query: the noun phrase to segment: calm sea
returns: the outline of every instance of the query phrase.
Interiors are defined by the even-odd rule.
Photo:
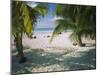
[[[54,28],[37,28],[39,29],[35,29],[34,32],[35,33],[52,33],[54,30]]]
[[[35,29],[34,32],[34,33],[39,34],[41,34],[44,33],[42,34],[47,33],[52,33],[54,30],[54,28],[37,28],[39,29]],[[72,30],[67,30],[67,32],[70,32]]]

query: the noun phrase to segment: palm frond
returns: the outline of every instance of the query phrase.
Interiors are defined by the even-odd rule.
[[[35,11],[43,16],[47,14],[48,10],[47,12],[47,8],[46,4],[38,4],[38,6],[34,8]]]
[[[76,37],[76,39],[78,42],[77,37],[79,35],[83,36],[83,34],[85,38],[86,37],[90,36],[91,37],[92,36],[93,37],[97,36],[95,35],[96,33],[96,7],[94,6],[86,6],[82,5],[84,6],[80,5],[64,5],[64,7],[60,5],[60,6],[58,4],[57,8],[58,10],[58,7],[62,7],[57,11],[56,12],[57,16],[60,16],[65,18],[65,19],[69,18],[70,20],[68,25],[65,21],[58,21],[58,26],[59,24],[59,23],[63,26],[63,30],[67,30],[68,28],[73,30],[73,32],[71,36],[72,36],[74,40]]]
[[[65,33],[68,29],[75,28],[75,25],[67,19],[68,20],[64,19],[58,19],[60,20],[56,20],[56,23],[57,25],[53,32],[52,37],[50,41],[52,42],[53,38],[57,36],[60,32],[64,32],[65,30]]]

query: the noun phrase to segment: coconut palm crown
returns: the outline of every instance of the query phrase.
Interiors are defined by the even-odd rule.
[[[57,25],[53,33],[51,40],[52,41],[55,36],[59,34],[59,32],[65,31],[66,32],[68,30],[72,30],[72,32],[71,36],[70,36],[73,41],[78,42],[76,43],[80,46],[82,46],[82,36],[87,37],[94,38],[96,37],[95,33],[96,35],[96,7],[94,6],[90,6],[74,5],[62,5],[64,6],[60,5],[57,5],[55,13],[55,15],[59,17],[59,16],[63,18],[56,20],[56,25]]]
[[[32,38],[32,34],[34,33],[32,33],[34,29],[34,25],[35,27],[37,17],[41,16],[40,15],[44,16],[47,12],[45,4],[39,4],[35,7],[33,8],[29,6],[28,2],[24,1],[13,1],[11,2],[12,8],[11,7],[12,11],[12,35],[13,35],[15,40],[14,40],[16,44],[16,48],[18,52],[18,55],[20,58],[19,62],[23,62],[27,60],[26,59],[23,52],[23,47],[22,40],[23,34],[25,34],[30,38]]]

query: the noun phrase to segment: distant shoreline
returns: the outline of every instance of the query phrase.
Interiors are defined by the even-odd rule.
[[[39,29],[35,29],[33,32],[33,34],[40,34],[49,33],[53,33],[53,32],[55,28],[37,28]],[[72,30],[65,30],[67,31],[63,33],[69,32],[72,32]]]

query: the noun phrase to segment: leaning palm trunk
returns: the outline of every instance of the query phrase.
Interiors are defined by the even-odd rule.
[[[26,61],[26,57],[24,55],[23,51],[22,38],[22,32],[21,34],[17,33],[16,34],[15,41],[16,39],[15,43],[16,41],[16,48],[18,52],[18,55],[17,55],[19,58],[19,63],[22,63]]]
[[[81,46],[79,47],[83,46],[81,36],[80,35],[76,35],[78,36],[78,41],[77,42],[78,46]]]

